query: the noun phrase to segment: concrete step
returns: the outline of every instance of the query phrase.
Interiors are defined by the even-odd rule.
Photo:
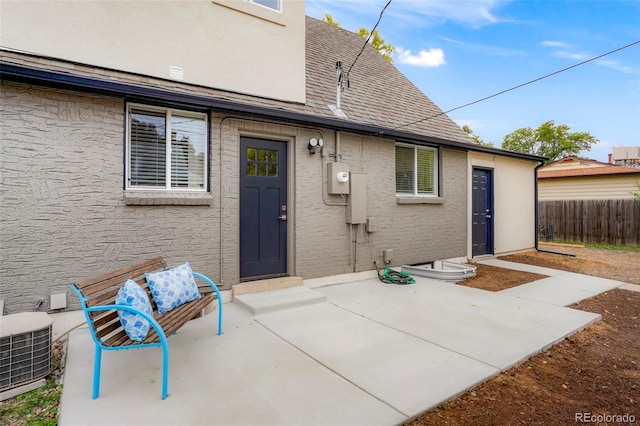
[[[303,286],[293,287],[263,292],[234,295],[234,302],[255,315],[287,309],[326,302],[326,296],[318,292]]]
[[[298,276],[285,276],[287,277],[282,277],[260,280],[245,282],[237,284],[232,286],[232,292],[233,296],[249,293],[261,292],[287,288],[303,285],[303,278]]]

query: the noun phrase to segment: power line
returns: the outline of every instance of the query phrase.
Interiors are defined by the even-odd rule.
[[[378,19],[363,45],[361,50],[350,67],[349,68],[347,72],[347,76],[350,73],[351,69],[352,69],[363,52],[367,44],[370,40],[373,34],[380,22],[385,11],[392,1],[393,0],[389,0],[386,5],[385,5],[381,11]]]
[[[517,89],[534,83],[569,70],[599,59],[635,45],[640,44],[640,40],[638,40],[629,44],[581,62],[565,68],[556,71],[543,76],[504,90],[477,100],[428,117],[404,124],[394,128],[391,130],[397,130],[401,128],[420,123],[449,113],[487,100]],[[384,132],[380,132],[381,135]]]

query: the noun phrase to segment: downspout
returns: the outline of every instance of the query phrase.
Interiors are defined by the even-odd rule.
[[[539,246],[538,235],[539,237],[539,214],[538,199],[539,195],[538,180],[538,169],[544,165],[544,161],[539,161],[538,165],[535,167],[534,174],[534,203],[535,225],[535,233],[534,238],[535,244],[535,248],[537,252],[553,254],[566,256],[571,257],[575,257],[577,255],[571,254],[540,249]]]

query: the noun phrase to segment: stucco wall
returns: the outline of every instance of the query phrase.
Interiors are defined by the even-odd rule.
[[[469,175],[473,166],[488,168],[494,170],[494,251],[496,255],[535,247],[535,185],[534,172],[536,163],[532,161],[520,160],[502,156],[477,153],[469,153]],[[468,257],[472,257],[471,212],[471,186],[469,182],[469,220]]]
[[[372,259],[382,260],[382,249],[394,249],[393,265],[466,256],[467,157],[465,152],[441,149],[441,203],[398,205],[395,194],[395,146],[393,141],[347,134],[341,134],[340,160],[352,171],[366,174],[367,216],[375,218],[376,232],[364,233],[364,225],[350,227],[345,220],[345,206],[343,197],[326,195],[326,163],[335,160],[335,132],[328,129],[313,129],[214,114],[210,115],[210,173],[211,203],[203,206],[127,205],[124,200],[123,181],[125,102],[120,99],[3,81],[1,85],[2,141],[0,154],[2,181],[0,225],[0,298],[4,299],[7,313],[32,310],[39,298],[45,300],[41,310],[47,311],[50,293],[67,292],[70,308],[78,308],[78,302],[68,289],[70,283],[160,255],[173,265],[186,260],[226,288],[238,282],[239,140],[241,135],[284,140],[289,143],[289,273],[311,278],[372,269]],[[324,137],[326,156],[308,154],[307,144],[310,137]]]
[[[271,98],[300,102],[305,102],[305,25],[304,2],[284,0],[282,13],[241,0],[197,1],[4,1],[0,2],[0,45],[6,47],[87,64],[169,79],[171,66],[182,68],[184,82]]]

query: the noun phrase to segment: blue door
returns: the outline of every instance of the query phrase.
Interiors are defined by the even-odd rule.
[[[243,281],[287,275],[287,144],[283,142],[246,137],[242,137],[240,143],[240,279]]]
[[[493,170],[478,168],[473,168],[472,173],[472,257],[495,253],[494,252],[493,199]]]

